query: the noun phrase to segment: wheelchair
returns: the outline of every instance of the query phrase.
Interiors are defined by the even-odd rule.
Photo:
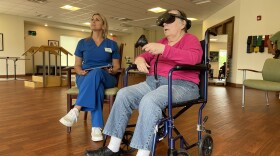
[[[192,148],[198,145],[199,156],[209,156],[212,154],[213,146],[213,140],[211,136],[211,130],[206,129],[203,124],[208,120],[208,115],[202,120],[202,111],[205,106],[207,102],[208,82],[208,72],[209,68],[208,49],[209,35],[216,35],[208,29],[205,33],[205,40],[200,41],[203,51],[203,56],[201,64],[193,65],[178,65],[174,67],[169,71],[168,76],[168,107],[162,111],[163,115],[163,118],[157,122],[153,139],[153,144],[151,154],[155,156],[156,147],[156,143],[160,141],[166,137],[168,138],[168,156],[178,156],[180,155],[189,156],[188,152],[187,150]],[[200,93],[200,97],[197,99],[189,101],[182,103],[177,103],[172,106],[172,73],[181,70],[195,70],[200,71],[200,81],[199,85]],[[197,127],[198,139],[196,143],[190,144],[186,141],[174,124],[174,120],[195,104],[201,104],[198,113],[198,118]],[[133,135],[133,131],[126,130],[124,136],[122,140],[120,151],[121,154],[129,154],[136,150],[129,146],[131,139]],[[136,64],[131,64],[126,70],[124,80],[124,86],[128,86],[128,75],[129,71],[137,69]],[[177,107],[181,109],[174,115],[172,113],[172,108]],[[176,149],[175,144],[176,141],[180,141],[180,148]],[[135,124],[131,125],[128,125],[127,128],[135,127]],[[176,136],[173,136],[172,131],[175,131]],[[106,142],[106,137],[105,136],[104,147]],[[202,133],[206,133],[206,134],[202,136]],[[166,115],[166,110],[167,109],[167,113]]]

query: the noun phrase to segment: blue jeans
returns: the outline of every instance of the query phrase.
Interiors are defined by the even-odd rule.
[[[161,76],[160,75],[156,81],[153,76],[148,76],[145,82],[123,88],[117,93],[117,96],[104,129],[104,134],[116,137],[121,139],[122,138],[131,115],[133,110],[137,109],[139,110],[139,114],[134,133],[131,142],[130,146],[137,149],[151,150],[152,146],[152,142],[154,131],[155,126],[157,121],[162,118],[162,111],[168,104],[167,100],[168,96],[168,82],[167,78]],[[179,80],[173,80],[172,86],[173,98],[173,103],[180,102],[199,98],[199,88],[195,83],[187,81]]]
[[[115,76],[111,75],[106,71],[102,69],[97,68],[95,69],[90,71],[84,76],[77,75],[76,78],[76,82],[79,89],[79,93],[75,105],[82,106],[82,111],[90,111],[91,115],[92,127],[98,127],[102,128],[104,124],[102,110],[103,110],[103,106],[105,89],[114,87],[117,81],[116,80]]]

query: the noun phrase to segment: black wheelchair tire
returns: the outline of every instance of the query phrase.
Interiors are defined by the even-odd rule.
[[[190,156],[187,151],[188,150],[182,149],[178,149],[177,152],[177,156]]]
[[[130,154],[136,150],[137,149],[132,148],[129,146],[133,135],[133,131],[125,131],[121,144],[120,149],[120,154]]]
[[[207,134],[203,136],[199,142],[199,156],[211,156],[213,149],[213,141],[212,137],[208,134]]]

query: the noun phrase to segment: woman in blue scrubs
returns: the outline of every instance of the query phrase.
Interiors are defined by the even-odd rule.
[[[120,67],[120,56],[116,42],[107,38],[108,30],[108,24],[106,18],[98,13],[92,15],[90,27],[91,29],[91,35],[87,38],[79,40],[75,53],[75,64],[74,68],[77,74],[76,79],[77,86],[79,89],[79,94],[75,104],[74,108],[69,111],[68,114],[63,117],[59,120],[64,126],[70,127],[76,122],[80,111],[91,111],[92,130],[91,135],[93,141],[99,141],[103,140],[103,136],[100,129],[104,126],[103,115],[102,115],[104,96],[104,91],[106,88],[110,88],[114,87],[117,81],[114,75]],[[114,66],[110,68],[97,68],[102,66],[106,66],[110,65]],[[86,70],[90,68],[95,68],[91,70]]]

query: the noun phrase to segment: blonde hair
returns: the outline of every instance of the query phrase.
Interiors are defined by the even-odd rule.
[[[103,30],[102,35],[103,38],[107,38],[108,32],[108,23],[106,18],[104,17],[106,16],[104,16],[99,13],[95,13],[91,16],[97,15],[101,17],[103,23],[104,29],[103,28],[102,32]],[[91,31],[91,33],[89,37],[86,39],[90,39],[92,37],[93,31]]]

